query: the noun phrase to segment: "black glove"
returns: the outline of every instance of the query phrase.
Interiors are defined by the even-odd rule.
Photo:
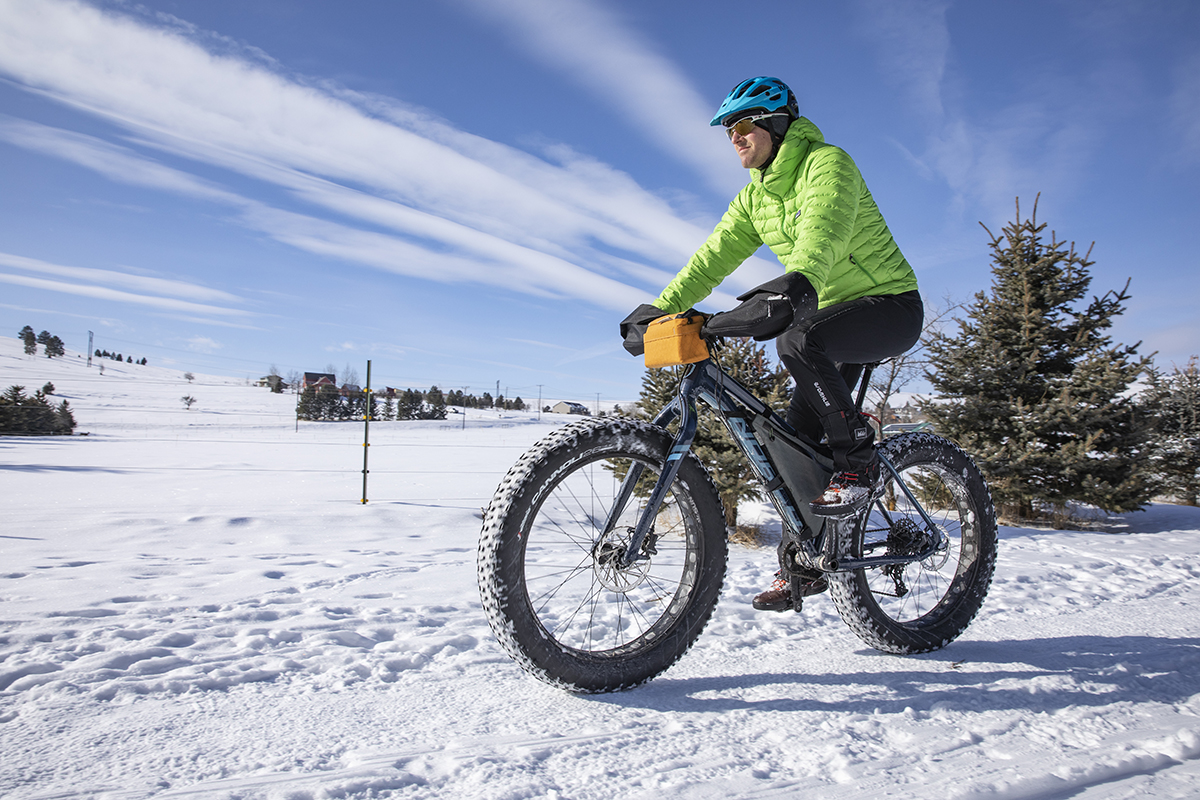
[[[757,341],[763,341],[773,338],[783,332],[795,322],[811,314],[817,307],[817,293],[807,278],[799,272],[788,272],[739,296],[742,303],[731,311],[718,313],[708,318],[701,331],[701,336],[751,336]]]
[[[639,356],[644,353],[643,339],[649,323],[656,319],[667,315],[668,313],[650,304],[642,304],[624,319],[620,324],[620,333],[624,341],[623,346],[632,355]]]

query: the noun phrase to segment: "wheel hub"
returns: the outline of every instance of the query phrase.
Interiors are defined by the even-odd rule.
[[[622,566],[623,559],[633,532],[631,527],[612,531],[593,547],[594,571],[597,579],[605,588],[618,593],[627,593],[641,584],[649,573],[651,562],[649,557],[643,556],[627,566]]]
[[[899,520],[892,526],[887,539],[887,554],[893,556],[910,556],[918,554],[930,546],[930,536],[918,526],[912,519],[904,518]]]

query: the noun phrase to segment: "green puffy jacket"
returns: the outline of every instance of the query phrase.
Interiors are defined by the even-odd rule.
[[[739,192],[709,238],[653,303],[670,314],[684,311],[709,295],[718,284],[765,243],[775,253],[787,271],[800,271],[818,291],[820,308],[865,296],[898,294],[917,289],[916,276],[896,244],[855,163],[842,149],[825,143],[819,128],[802,116],[791,124],[773,162],[763,171],[751,169],[751,182]]]

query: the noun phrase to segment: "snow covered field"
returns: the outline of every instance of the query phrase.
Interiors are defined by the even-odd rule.
[[[28,358],[12,336],[0,340],[0,387],[54,383],[88,437],[0,438],[0,796],[7,798],[598,798],[1182,798],[1200,794],[1200,509],[1164,505],[1110,520],[1105,533],[1003,529],[995,583],[981,616],[961,639],[937,654],[900,658],[870,651],[839,621],[827,597],[812,598],[801,615],[754,612],[749,601],[774,571],[774,551],[733,547],[726,589],[711,626],[677,666],[644,688],[602,697],[572,697],[525,676],[495,645],[479,607],[473,559],[481,511],[503,473],[525,448],[567,418],[474,412],[442,422],[372,424],[368,504],[362,504],[362,424],[294,423],[292,397],[205,375],[189,385],[178,371],[106,362],[103,376],[79,359]]]

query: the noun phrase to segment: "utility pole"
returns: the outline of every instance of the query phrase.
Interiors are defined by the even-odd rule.
[[[542,389],[543,385],[540,384],[538,385],[539,391],[537,409],[538,414],[537,419],[540,423],[541,418],[542,408]]]
[[[93,339],[93,332],[89,330],[88,332],[89,334],[87,356],[87,366],[89,369],[92,365]]]
[[[366,505],[367,501],[368,454],[369,448],[369,424],[371,413],[371,396],[370,392],[371,370],[371,360],[367,360],[366,385],[364,391],[364,411],[363,416],[364,424],[363,477],[363,487],[361,503]]]

